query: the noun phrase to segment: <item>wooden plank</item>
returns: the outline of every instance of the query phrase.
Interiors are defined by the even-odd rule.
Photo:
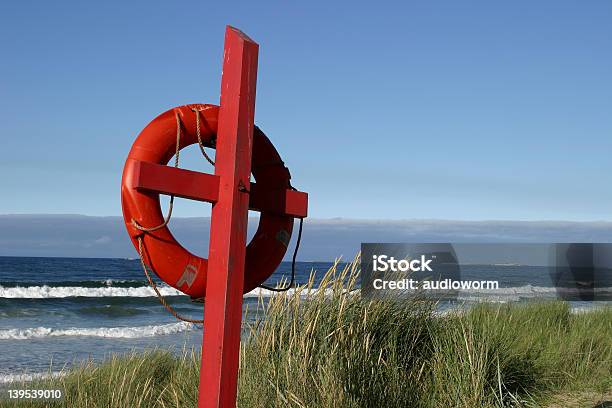
[[[256,183],[251,183],[250,204],[250,210],[282,215],[288,215],[300,218],[307,216],[308,200],[308,194],[303,192],[288,189],[286,190],[267,191],[260,189]]]
[[[136,178],[134,182],[135,187],[140,190],[170,195],[200,201],[213,203],[217,202],[219,193],[219,176],[182,169],[154,163],[137,161],[134,165],[135,169],[134,173]],[[249,209],[257,211],[280,215],[287,215],[300,218],[307,216],[308,198],[307,193],[291,190],[264,191],[255,183],[251,183],[250,192]]]
[[[138,161],[134,164],[135,168],[134,172],[135,176],[134,185],[136,189],[152,192],[160,193],[188,199],[213,203],[217,202],[219,191],[219,177],[215,175],[187,170],[149,162]]]

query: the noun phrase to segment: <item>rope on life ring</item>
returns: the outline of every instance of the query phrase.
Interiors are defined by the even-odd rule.
[[[140,235],[138,238],[139,255],[142,268],[149,284],[152,288],[161,304],[177,319],[183,321],[196,324],[202,324],[203,320],[192,319],[181,315],[169,304],[158,288],[155,282],[150,275],[147,267],[144,261],[144,245],[142,237]],[[171,218],[172,214],[174,199],[174,194],[170,199],[169,207],[167,215],[164,219],[164,222],[154,227],[142,227],[133,217],[131,222],[134,227],[143,232],[152,232],[167,226]],[[176,142],[175,161],[174,167],[178,169],[180,157],[180,148],[181,124],[179,114],[175,111],[177,130]],[[196,113],[197,133],[199,146],[202,153],[209,162],[214,165],[214,163],[206,153],[203,146],[200,135],[199,112],[198,110],[193,109]]]

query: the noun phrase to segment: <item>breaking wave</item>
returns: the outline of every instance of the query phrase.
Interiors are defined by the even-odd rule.
[[[117,287],[113,286],[97,287],[55,286],[41,285],[43,286],[6,287],[0,285],[0,298],[11,299],[44,299],[81,297],[86,298],[95,298],[116,297],[137,298],[156,297],[155,293],[149,286],[129,287]],[[562,295],[580,294],[584,289],[551,287],[530,285],[513,287],[501,287],[497,289],[459,291],[459,299],[466,301],[480,301],[484,300],[497,301],[512,301],[529,298],[553,298]],[[265,298],[275,296],[276,292],[267,289],[257,288],[244,295],[247,298],[261,297]],[[158,287],[163,296],[186,296],[181,292],[167,285],[162,285]],[[612,287],[597,287],[592,289],[595,294],[608,297],[612,296]],[[306,297],[306,290],[300,289],[291,289],[286,293],[290,295],[298,291],[302,291],[301,295]],[[311,289],[311,293],[317,291],[317,289]]]
[[[59,298],[82,297],[98,298],[109,297],[134,297],[138,298],[147,297],[156,297],[155,293],[149,286],[131,287],[86,287],[64,286],[54,286],[42,285],[44,286],[10,287],[0,286],[0,298],[17,299],[40,299]],[[247,297],[270,297],[276,294],[276,292],[262,288],[258,288],[244,295]],[[181,292],[166,285],[162,285],[158,287],[163,296],[186,296]],[[297,289],[291,289],[287,292],[290,294]]]
[[[70,297],[151,297],[156,296],[154,292],[149,286],[131,287],[90,287],[54,286],[42,285],[44,286],[12,287],[8,287],[0,286],[0,298],[25,299],[65,298]],[[183,295],[183,293],[169,286],[160,286],[159,289],[163,296],[176,296]]]
[[[459,300],[468,301],[485,301],[501,302],[518,301],[522,299],[541,298],[545,299],[554,298],[561,296],[570,296],[577,295],[584,293],[585,289],[557,287],[546,287],[529,285],[502,288],[485,290],[459,291]],[[589,290],[592,293],[599,297],[609,298],[612,293],[612,287],[597,287]]]
[[[22,340],[37,339],[51,337],[76,336],[107,338],[119,338],[130,339],[171,334],[192,330],[196,327],[194,324],[183,322],[178,322],[161,325],[154,325],[131,327],[111,327],[89,328],[54,328],[42,327],[19,329],[12,329],[0,330],[0,340]]]

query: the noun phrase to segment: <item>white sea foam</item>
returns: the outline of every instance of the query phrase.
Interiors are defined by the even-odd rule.
[[[64,286],[56,287],[44,285],[43,286],[15,287],[6,287],[0,286],[0,298],[28,298],[32,299],[53,298],[82,297],[151,297],[156,296],[153,290],[149,286],[133,287],[78,287]],[[183,293],[169,286],[160,286],[159,289],[163,296],[172,296],[183,295]]]
[[[587,293],[591,293],[597,295],[608,295],[612,294],[612,287],[597,287],[592,289],[582,288],[581,289],[575,288],[547,287],[527,285],[516,287],[501,287],[497,289],[464,291],[460,291],[458,296],[460,300],[469,301],[485,301],[502,302],[517,301],[521,299],[536,298],[553,298],[559,296],[573,296]]]
[[[170,324],[129,327],[111,327],[89,328],[52,328],[46,327],[24,328],[19,328],[0,330],[0,340],[20,340],[37,339],[50,337],[73,336],[79,336],[109,338],[124,338],[129,339],[171,334],[192,330],[196,325],[186,322],[179,322]]]
[[[73,287],[69,286],[55,287],[45,285],[41,286],[17,287],[4,287],[0,285],[0,298],[29,299],[84,297],[96,298],[107,297],[152,297],[156,296],[154,292],[149,286],[131,287]],[[570,295],[583,293],[589,289],[562,288],[525,285],[517,287],[501,287],[497,289],[460,291],[459,298],[466,301],[487,299],[491,301],[514,301],[522,298],[545,297],[554,297],[560,294]],[[244,295],[248,297],[273,297],[277,292],[262,288],[257,288]],[[162,285],[158,287],[163,296],[181,296],[183,293],[167,285]],[[600,287],[592,289],[595,294],[612,294],[612,287]],[[299,289],[293,288],[286,291],[290,296],[299,290],[302,297],[307,296],[307,289]],[[318,289],[311,289],[311,294],[316,293]],[[331,294],[331,289],[327,289],[325,294]]]
[[[56,287],[44,285],[43,286],[15,287],[4,287],[0,285],[0,298],[27,299],[60,298],[77,297],[90,297],[94,298],[105,297],[152,297],[156,296],[153,290],[149,286],[133,287],[76,287],[68,286]],[[245,297],[270,297],[276,294],[277,292],[261,288],[257,288],[246,294]],[[163,285],[158,287],[163,296],[175,296],[184,295],[183,293],[167,285]],[[294,293],[296,289],[291,289],[287,292],[290,294]],[[302,291],[304,296],[307,291]]]
[[[245,294],[244,297],[266,297],[271,297],[278,294],[278,292],[267,289],[261,288],[257,288]],[[285,292],[288,296],[292,296],[297,292],[299,292],[301,297],[307,297],[310,293],[310,295],[314,295],[320,291],[317,289],[310,289],[310,291],[306,288],[291,288]],[[332,289],[326,289],[325,292],[326,295],[330,295],[333,293]]]

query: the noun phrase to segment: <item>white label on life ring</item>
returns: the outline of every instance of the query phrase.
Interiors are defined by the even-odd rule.
[[[177,282],[176,284],[179,288],[184,284],[188,284],[186,285],[190,288],[193,283],[194,282],[197,275],[197,268],[193,265],[192,264],[188,264],[185,268],[183,273],[181,277]]]

